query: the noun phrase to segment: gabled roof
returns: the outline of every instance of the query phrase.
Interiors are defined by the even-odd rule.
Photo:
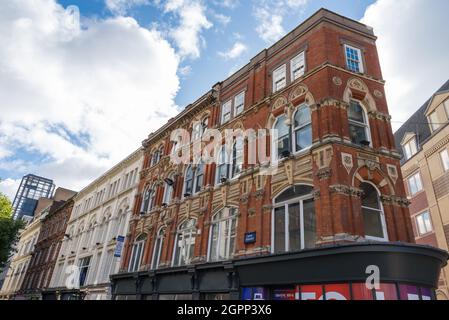
[[[444,85],[433,94],[431,98],[424,103],[394,134],[395,141],[396,147],[401,155],[403,156],[403,152],[401,145],[401,143],[407,133],[413,133],[416,135],[416,139],[418,150],[420,150],[423,144],[432,134],[428,122],[428,120],[425,115],[428,106],[431,102],[435,96],[439,94],[449,90],[449,79]],[[401,165],[407,161],[404,156],[401,160]]]

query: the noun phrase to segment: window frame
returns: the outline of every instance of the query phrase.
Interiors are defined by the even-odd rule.
[[[439,152],[440,159],[442,164],[443,172],[448,172],[449,170],[449,151],[446,149],[443,150]],[[442,155],[444,154],[445,156]]]
[[[377,195],[378,204],[380,209],[368,207],[363,205],[363,201],[361,198],[361,202],[362,216],[364,220],[364,216],[363,209],[365,209],[373,211],[377,211],[380,215],[381,224],[384,237],[383,238],[372,236],[366,235],[366,230],[365,233],[365,239],[370,240],[384,242],[388,242],[389,240],[388,230],[386,222],[385,211],[381,199],[380,201],[380,196],[381,194],[377,187],[372,183],[368,181],[363,181],[361,184],[365,183],[371,185],[374,189]]]
[[[285,148],[291,153],[293,153],[292,148],[292,133],[291,126],[285,124],[286,119],[287,121],[287,117],[284,113],[276,117],[276,119],[273,124],[273,129],[276,129],[276,127],[281,120],[281,118],[284,118],[284,125],[286,126],[287,130],[287,134],[280,137],[278,134],[277,139],[271,138],[271,156],[275,161],[279,161],[286,158],[282,156],[282,152],[280,155],[279,152],[278,143],[280,142],[282,137],[288,137],[288,144],[289,144],[288,148]]]
[[[403,152],[406,159],[407,160],[408,160],[414,157],[418,152],[418,147],[416,139],[416,136],[414,136],[408,140],[402,146]],[[409,149],[410,154],[408,154],[408,151],[407,146]],[[414,147],[413,149],[412,147],[412,142]],[[413,151],[414,148],[414,153]]]
[[[365,73],[364,60],[363,55],[363,51],[361,48],[348,44],[344,44],[344,52],[346,69],[352,72],[361,74]],[[348,49],[356,51],[359,57],[360,61],[358,61],[358,65],[359,71],[353,70],[350,66],[348,62],[350,61],[348,60],[355,61],[350,59],[349,60],[347,49],[348,51]]]
[[[310,149],[313,143],[313,135],[312,120],[312,116],[310,108],[306,103],[303,103],[298,106],[293,114],[292,124],[291,129],[292,130],[291,137],[291,146],[294,150],[293,152],[296,154],[303,152]],[[304,130],[306,127],[310,126],[311,134],[311,140],[310,145],[302,149],[298,150],[297,149],[296,133],[300,130]],[[309,111],[310,117],[310,121],[307,123],[297,127],[295,123],[296,114],[303,108],[307,108]]]
[[[273,70],[272,75],[272,92],[275,93],[283,89],[287,86],[287,71],[286,64],[284,64],[280,66]],[[283,77],[280,77],[278,81],[277,78],[278,78],[276,75],[281,72],[283,72]],[[284,83],[282,87],[278,87],[277,84],[283,81]]]
[[[238,219],[239,211],[237,207],[225,207],[218,211],[212,216],[209,229],[208,241],[207,262],[215,262],[224,261],[232,259],[235,253],[237,236],[238,226]],[[222,234],[223,226],[228,220],[231,227],[234,219],[235,223],[234,225],[235,231],[234,237],[233,248],[230,248],[230,245],[232,237],[232,228],[230,227],[227,235],[224,236],[226,237],[225,244],[227,241],[226,255],[227,255],[224,259],[220,259],[219,254],[220,245],[222,241]],[[217,257],[215,258],[211,257],[212,251],[212,241],[213,237],[212,233],[214,225],[217,225],[218,230],[217,243]],[[226,217],[222,218],[215,219],[215,217],[225,210],[227,211]],[[229,214],[231,210],[235,210],[233,215]]]
[[[182,222],[177,230],[175,238],[173,251],[172,258],[172,264],[171,262],[172,267],[182,266],[189,265],[194,257],[195,244],[197,232],[198,230],[196,226],[197,220],[193,218],[189,218]],[[193,248],[191,247],[192,243],[187,246],[187,259],[181,264],[182,257],[180,253],[178,257],[178,261],[176,261],[176,257],[178,253],[178,250],[182,250],[179,246],[179,238],[182,234],[182,238],[183,237],[181,241],[183,241],[183,245],[186,245],[185,241],[187,234],[191,242],[193,238]],[[193,221],[193,225],[189,227],[182,227],[186,224]]]
[[[225,178],[229,180],[231,167],[230,169],[230,156],[226,144],[222,144],[219,149],[217,153],[216,167],[215,170],[215,185],[217,186],[222,184],[221,179],[224,178],[220,174],[220,168],[225,166],[226,170]],[[224,152],[224,157],[223,155]]]
[[[141,234],[136,237],[136,239],[134,242],[132,247],[130,259],[130,263],[128,267],[128,271],[131,272],[138,272],[142,262],[145,247],[145,243],[147,239],[147,235],[145,234]],[[139,257],[135,256],[136,250],[136,249],[140,251],[138,251]],[[138,239],[141,238],[140,240]]]
[[[271,216],[271,253],[276,255],[275,246],[275,210],[278,208],[284,208],[284,236],[285,234],[284,245],[285,251],[281,252],[278,252],[278,254],[292,252],[294,251],[290,251],[290,242],[289,219],[289,205],[294,204],[299,204],[300,216],[301,239],[300,240],[300,250],[304,250],[305,248],[304,216],[304,210],[303,205],[305,200],[314,200],[313,194],[307,194],[277,203],[275,202],[277,197],[273,198],[273,206]],[[280,192],[278,196],[289,189],[290,187]],[[315,215],[316,218],[316,212]]]
[[[420,172],[417,172],[411,175],[407,178],[407,182],[410,194],[412,197],[419,193],[423,190],[423,186]],[[412,180],[416,187],[416,191],[414,193],[412,190],[411,180]],[[418,185],[417,181],[419,180],[419,185],[420,187],[418,189]],[[416,179],[418,176],[418,180]]]
[[[173,185],[168,185],[166,182],[165,184],[163,198],[163,203],[167,204],[167,205],[171,203],[172,202],[174,187]],[[174,182],[174,179],[173,174],[170,174],[166,177]],[[168,200],[167,198],[168,196]]]
[[[302,51],[290,60],[290,78],[291,82],[293,82],[302,77],[303,76],[304,76],[306,68],[306,56],[305,51]],[[302,72],[299,76],[295,77],[295,71],[293,67],[295,59],[301,58],[302,55]],[[300,70],[301,68],[297,69]]]
[[[419,237],[420,236],[424,236],[429,234],[433,232],[433,224],[431,219],[430,212],[427,210],[420,213],[415,216],[415,221]],[[422,221],[422,227],[425,229],[423,233],[420,227],[419,217],[420,218],[422,218],[425,214],[428,218],[428,224],[423,218]]]
[[[160,228],[155,239],[150,267],[151,270],[155,270],[159,267],[162,250],[164,244],[165,236],[166,229],[162,228]]]
[[[233,111],[234,115],[233,116],[235,117],[243,113],[245,105],[245,91],[243,91],[239,93],[234,97],[233,102],[234,106],[233,107]],[[242,103],[238,105],[237,104],[237,100],[240,96],[242,100]],[[240,112],[236,109],[241,108]]]
[[[221,115],[220,120],[221,118],[221,124],[224,124],[228,122],[232,119],[232,99],[229,100],[222,104],[221,109]],[[225,108],[229,108],[229,112],[225,112]],[[229,117],[226,121],[225,119],[226,115],[230,116]]]
[[[439,119],[438,120],[438,115],[437,111],[439,110],[435,110],[429,114],[428,119],[430,127],[432,132],[435,132],[439,130],[442,126]],[[433,118],[435,119],[432,119]]]
[[[349,134],[351,135],[350,130],[351,126],[353,126],[364,127],[366,138],[370,142],[369,146],[372,147],[373,143],[371,134],[371,130],[370,126],[368,113],[367,109],[360,100],[354,99],[353,98],[350,100],[350,104],[348,107],[348,112],[347,110],[348,118],[348,126]],[[365,123],[362,123],[356,120],[350,119],[349,114],[349,108],[351,108],[351,103],[354,102],[358,104],[362,110],[362,114],[365,121]],[[352,137],[350,136],[351,142],[352,143],[356,145],[361,145],[352,141]]]

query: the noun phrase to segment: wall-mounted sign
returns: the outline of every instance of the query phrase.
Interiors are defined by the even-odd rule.
[[[255,243],[256,241],[256,232],[251,232],[249,233],[245,233],[244,243],[247,244]]]
[[[114,257],[121,257],[122,250],[124,245],[125,237],[123,236],[117,236],[117,240],[116,247],[114,253]]]

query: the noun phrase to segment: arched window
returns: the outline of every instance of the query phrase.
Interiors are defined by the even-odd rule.
[[[151,269],[157,269],[159,265],[160,261],[161,253],[162,251],[164,238],[165,230],[164,228],[161,228],[158,233],[155,242],[153,253],[152,261],[151,265]]]
[[[154,187],[151,187],[149,186],[145,189],[144,196],[141,208],[141,214],[144,214],[150,211],[154,206],[155,196],[155,192]]]
[[[173,174],[170,174],[165,180],[165,186],[163,199],[163,203],[168,205],[169,204],[171,203],[173,195],[174,186],[174,179]]]
[[[158,163],[159,159],[159,150],[158,150],[154,151],[154,152],[152,156],[151,162],[151,166],[153,166]]]
[[[370,132],[368,118],[367,114],[363,106],[357,101],[351,100],[349,104],[348,113],[349,128],[349,132],[351,140],[354,144],[363,145],[370,145]]]
[[[191,165],[190,164],[187,168],[185,175],[184,188],[184,196],[189,196],[192,194],[193,188],[193,170]]]
[[[192,165],[188,166],[185,174],[184,189],[184,195],[185,197],[194,194],[198,193],[201,189],[203,185],[204,181],[204,165],[203,163],[199,163],[194,170]]]
[[[229,259],[233,257],[235,249],[235,242],[237,227],[237,216],[238,212],[237,208],[225,208],[213,216],[211,223],[209,239],[209,244],[208,257],[209,261],[217,261]]]
[[[176,237],[173,260],[173,266],[179,266],[189,264],[194,254],[194,249],[196,233],[196,219],[189,219],[180,225]]]
[[[229,160],[228,155],[225,144],[223,144],[220,149],[217,155],[216,177],[216,184],[220,184],[222,180],[223,179],[227,179],[229,176]]]
[[[313,189],[311,186],[302,185],[298,185],[288,189],[274,199],[274,207],[272,217],[272,253],[278,253],[287,252],[300,250],[306,248],[314,248],[316,239],[316,220],[314,206],[314,202],[312,193]]]
[[[132,272],[138,271],[142,261],[143,254],[146,238],[147,240],[147,235],[145,234],[140,234],[136,239],[133,245],[131,254],[131,258],[129,267],[129,271]]]
[[[194,181],[194,189],[193,189],[195,194],[199,192],[201,189],[203,185],[204,181],[204,165],[203,163],[199,163],[196,168],[195,172],[194,173],[195,178]]]
[[[240,137],[236,137],[233,147],[232,156],[232,178],[233,178],[237,176],[241,173],[244,159],[244,141],[243,137],[239,136]]]
[[[294,136],[293,134],[294,139],[295,151],[298,152],[302,150],[306,149],[311,146],[312,142],[312,134],[311,115],[309,106],[305,105],[301,105],[297,110],[294,117]]]
[[[375,240],[384,241],[388,241],[387,229],[386,228],[385,218],[382,205],[380,201],[379,194],[378,190],[370,183],[362,183],[360,187],[362,191],[362,209],[363,217],[364,221],[365,233],[366,238]]]
[[[290,133],[289,127],[286,123],[286,116],[281,114],[277,119],[273,128],[278,137],[273,141],[273,152],[274,150],[273,157],[276,159],[281,159],[286,157],[290,154],[291,150],[291,146]]]

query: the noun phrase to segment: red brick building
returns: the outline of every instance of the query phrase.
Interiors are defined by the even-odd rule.
[[[52,276],[66,230],[67,224],[71,214],[74,202],[72,199],[76,192],[66,189],[58,188],[50,204],[39,217],[42,221],[41,227],[38,239],[35,245],[32,257],[24,279],[20,293],[27,297],[32,298],[41,299],[42,295],[42,291],[49,287]]]
[[[322,9],[268,49],[263,50],[246,65],[227,79],[213,86],[211,90],[142,142],[146,152],[134,214],[125,247],[122,273],[113,276],[113,294],[118,299],[228,299],[305,298],[386,299],[433,298],[441,267],[446,264],[447,254],[443,251],[412,245],[414,239],[397,151],[392,132],[374,33],[370,27]],[[245,129],[276,129],[279,135],[270,137],[265,145],[258,145],[258,150],[265,148],[278,161],[274,175],[261,174],[270,164],[259,160],[254,164],[249,161],[249,150],[254,146],[252,137],[236,137],[229,147],[214,151],[215,163],[173,164],[170,154],[184,154],[186,143],[172,139],[171,132],[181,127],[193,137],[208,142],[208,130]],[[368,290],[365,285],[367,267],[373,265],[380,269],[380,289]]]

